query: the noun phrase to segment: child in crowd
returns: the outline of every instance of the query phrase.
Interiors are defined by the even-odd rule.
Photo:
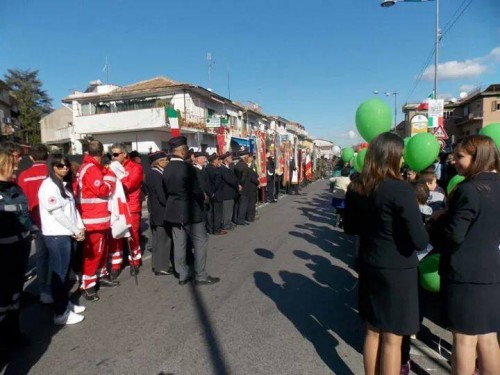
[[[445,208],[445,197],[444,193],[440,187],[438,186],[436,174],[430,171],[425,171],[418,175],[418,181],[426,184],[428,188],[429,192],[429,197],[427,201],[427,205],[429,205],[435,212],[439,209]]]
[[[333,194],[332,201],[332,205],[335,209],[337,214],[337,225],[339,228],[343,228],[343,217],[345,197],[348,187],[351,181],[350,176],[350,167],[344,167],[341,171],[341,176],[335,177],[330,178],[330,190]]]

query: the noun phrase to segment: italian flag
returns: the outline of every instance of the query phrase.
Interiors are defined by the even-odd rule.
[[[434,98],[434,93],[431,93],[424,101],[420,103],[418,107],[415,109],[418,111],[427,111],[428,109],[429,100],[435,99]]]
[[[166,113],[168,118],[168,122],[170,125],[172,137],[175,137],[180,136],[179,122],[178,119],[177,112],[174,108],[170,107],[166,108]]]

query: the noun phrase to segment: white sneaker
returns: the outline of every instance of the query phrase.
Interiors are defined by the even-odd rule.
[[[42,292],[41,294],[40,292],[40,302],[43,304],[52,304],[54,301],[51,295],[47,293]]]
[[[87,307],[79,305],[72,304],[74,303],[69,302],[67,308],[71,311],[75,313],[79,314],[85,311]]]
[[[84,320],[84,316],[82,315],[77,314],[69,310],[67,310],[64,314],[57,316],[54,317],[54,324],[59,325],[70,325],[79,323]]]

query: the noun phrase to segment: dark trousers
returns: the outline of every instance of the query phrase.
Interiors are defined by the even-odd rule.
[[[191,276],[186,260],[189,239],[191,241],[194,252],[194,266],[195,276],[197,280],[204,280],[208,277],[205,268],[206,264],[208,241],[208,235],[205,227],[205,223],[203,222],[183,225],[177,224],[172,224],[172,236],[174,247],[174,259],[176,272],[179,273],[179,280],[183,281],[187,279]]]
[[[10,312],[18,312],[20,308],[20,296],[23,289],[24,281],[24,276],[28,262],[31,244],[31,240],[29,238],[9,244],[0,244],[0,257],[3,266],[0,275],[0,324],[5,320]],[[0,332],[0,340],[6,337],[2,329]]]
[[[167,271],[172,264],[173,256],[173,247],[171,229],[169,225],[165,224],[159,226],[151,225],[152,239],[152,269],[157,272],[162,271]]]
[[[75,243],[71,236],[43,236],[49,252],[49,268],[51,272],[51,290],[54,301],[54,311],[56,316],[64,314],[68,307],[70,287],[68,283],[68,278],[71,256],[74,251]]]
[[[224,200],[222,203],[222,229],[226,229],[224,230],[230,229],[234,226],[231,222],[233,217],[234,207],[234,200],[232,199],[230,200]]]
[[[275,175],[275,199],[278,199],[280,191],[281,185],[282,176],[280,175]]]
[[[249,197],[245,195],[240,195],[235,208],[235,214],[236,218],[235,222],[240,225],[245,223],[245,219],[247,215]]]
[[[207,229],[208,233],[214,234],[220,232],[222,225],[222,221],[223,202],[219,202],[211,201],[208,206],[207,219]]]
[[[255,191],[251,193],[248,197],[248,203],[246,216],[246,220],[249,221],[253,221],[255,220],[256,212],[256,207],[258,192],[256,188]]]
[[[276,200],[275,199],[275,179],[273,178],[267,180],[266,192],[267,194],[267,200],[268,202]]]

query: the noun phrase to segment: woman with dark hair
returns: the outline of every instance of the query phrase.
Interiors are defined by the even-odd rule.
[[[0,350],[22,343],[26,340],[20,330],[19,322],[20,304],[20,298],[24,282],[24,275],[28,261],[31,243],[30,232],[32,226],[29,213],[28,201],[21,189],[13,180],[17,161],[14,152],[0,144],[0,256],[2,267],[0,274]]]
[[[408,183],[402,180],[400,173],[404,143],[400,137],[391,133],[382,133],[372,140],[368,149],[361,175],[351,183],[346,195],[344,218],[344,231],[349,234],[360,235],[359,254],[359,312],[367,327],[363,351],[365,374],[370,375],[380,374],[391,375],[400,374],[402,336],[416,333],[419,328],[418,277],[417,271],[418,259],[415,251],[425,249],[428,243],[428,235],[423,224],[414,191]]]
[[[83,241],[85,237],[84,225],[76,208],[71,185],[70,164],[68,159],[59,154],[50,156],[48,163],[49,176],[43,182],[39,190],[41,227],[49,254],[49,267],[52,279],[51,283],[55,314],[54,323],[58,325],[76,324],[83,320],[85,316],[78,314],[84,311],[86,307],[74,305],[69,301],[69,290],[68,277],[71,255],[74,251],[75,241]]]
[[[452,374],[471,374],[474,370],[477,351],[480,374],[500,374],[500,350],[496,334],[500,331],[500,200],[500,155],[495,143],[488,137],[480,135],[471,135],[462,140],[454,150],[455,167],[459,175],[465,176],[465,180],[459,184],[450,196],[447,210],[436,215],[434,224],[431,228],[431,242],[441,253],[440,265],[441,287],[448,324],[453,334]]]

